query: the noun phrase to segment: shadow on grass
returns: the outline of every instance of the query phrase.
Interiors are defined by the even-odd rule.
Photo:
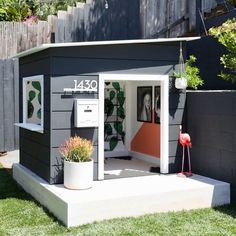
[[[233,218],[236,218],[236,204],[229,204],[231,205],[227,205],[216,207],[214,207],[214,210],[230,216]]]
[[[53,215],[44,207],[38,202],[30,195],[23,190],[14,180],[12,177],[12,169],[5,169],[0,166],[0,201],[6,199],[10,198],[14,198],[19,200],[23,200],[27,201],[34,202],[36,206],[42,208],[47,215],[55,222],[59,222],[61,225],[62,223],[56,219],[54,215]]]

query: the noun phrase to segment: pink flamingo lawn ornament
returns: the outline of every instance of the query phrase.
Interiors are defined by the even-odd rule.
[[[192,146],[191,141],[190,135],[186,133],[182,133],[182,127],[180,124],[179,129],[180,127],[179,136],[179,141],[183,148],[182,161],[182,167],[181,171],[178,175],[178,176],[183,177],[188,177],[192,176],[191,166],[190,155],[190,149],[188,149]],[[187,147],[188,153],[188,162],[189,170],[188,172],[184,172],[184,167],[185,151],[185,146]]]

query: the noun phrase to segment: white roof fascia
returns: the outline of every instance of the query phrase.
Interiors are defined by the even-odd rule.
[[[168,38],[148,39],[126,40],[122,40],[102,41],[95,41],[83,42],[63,43],[59,43],[43,44],[37,47],[35,47],[19,53],[16,55],[12,57],[14,58],[19,58],[24,57],[49,48],[69,47],[78,47],[93,46],[112,45],[117,45],[136,44],[140,44],[159,43],[178,42],[185,41],[191,41],[200,39],[200,37],[183,37],[181,38]]]

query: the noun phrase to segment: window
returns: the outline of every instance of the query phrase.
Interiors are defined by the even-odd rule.
[[[43,117],[44,119],[43,112],[43,75],[39,75],[37,76],[27,77],[23,78],[23,123],[17,124],[18,126],[34,131],[42,132],[43,130]]]

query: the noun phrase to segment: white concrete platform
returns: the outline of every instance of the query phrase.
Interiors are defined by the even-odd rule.
[[[151,175],[158,174],[150,172],[150,168],[157,165],[141,160],[134,158],[130,160],[125,160],[113,158],[107,158],[107,159],[104,166],[104,177],[106,180],[109,179],[126,178],[131,177],[135,177]]]
[[[230,185],[227,183],[197,175],[194,175],[190,178],[181,178],[174,175],[156,175],[98,181],[94,182],[93,188],[86,190],[69,190],[64,188],[63,185],[50,185],[32,172],[19,164],[13,164],[13,177],[22,187],[43,205],[68,227],[81,225],[86,223],[119,217],[136,216],[143,215],[149,213],[196,209],[222,205],[230,203]]]

